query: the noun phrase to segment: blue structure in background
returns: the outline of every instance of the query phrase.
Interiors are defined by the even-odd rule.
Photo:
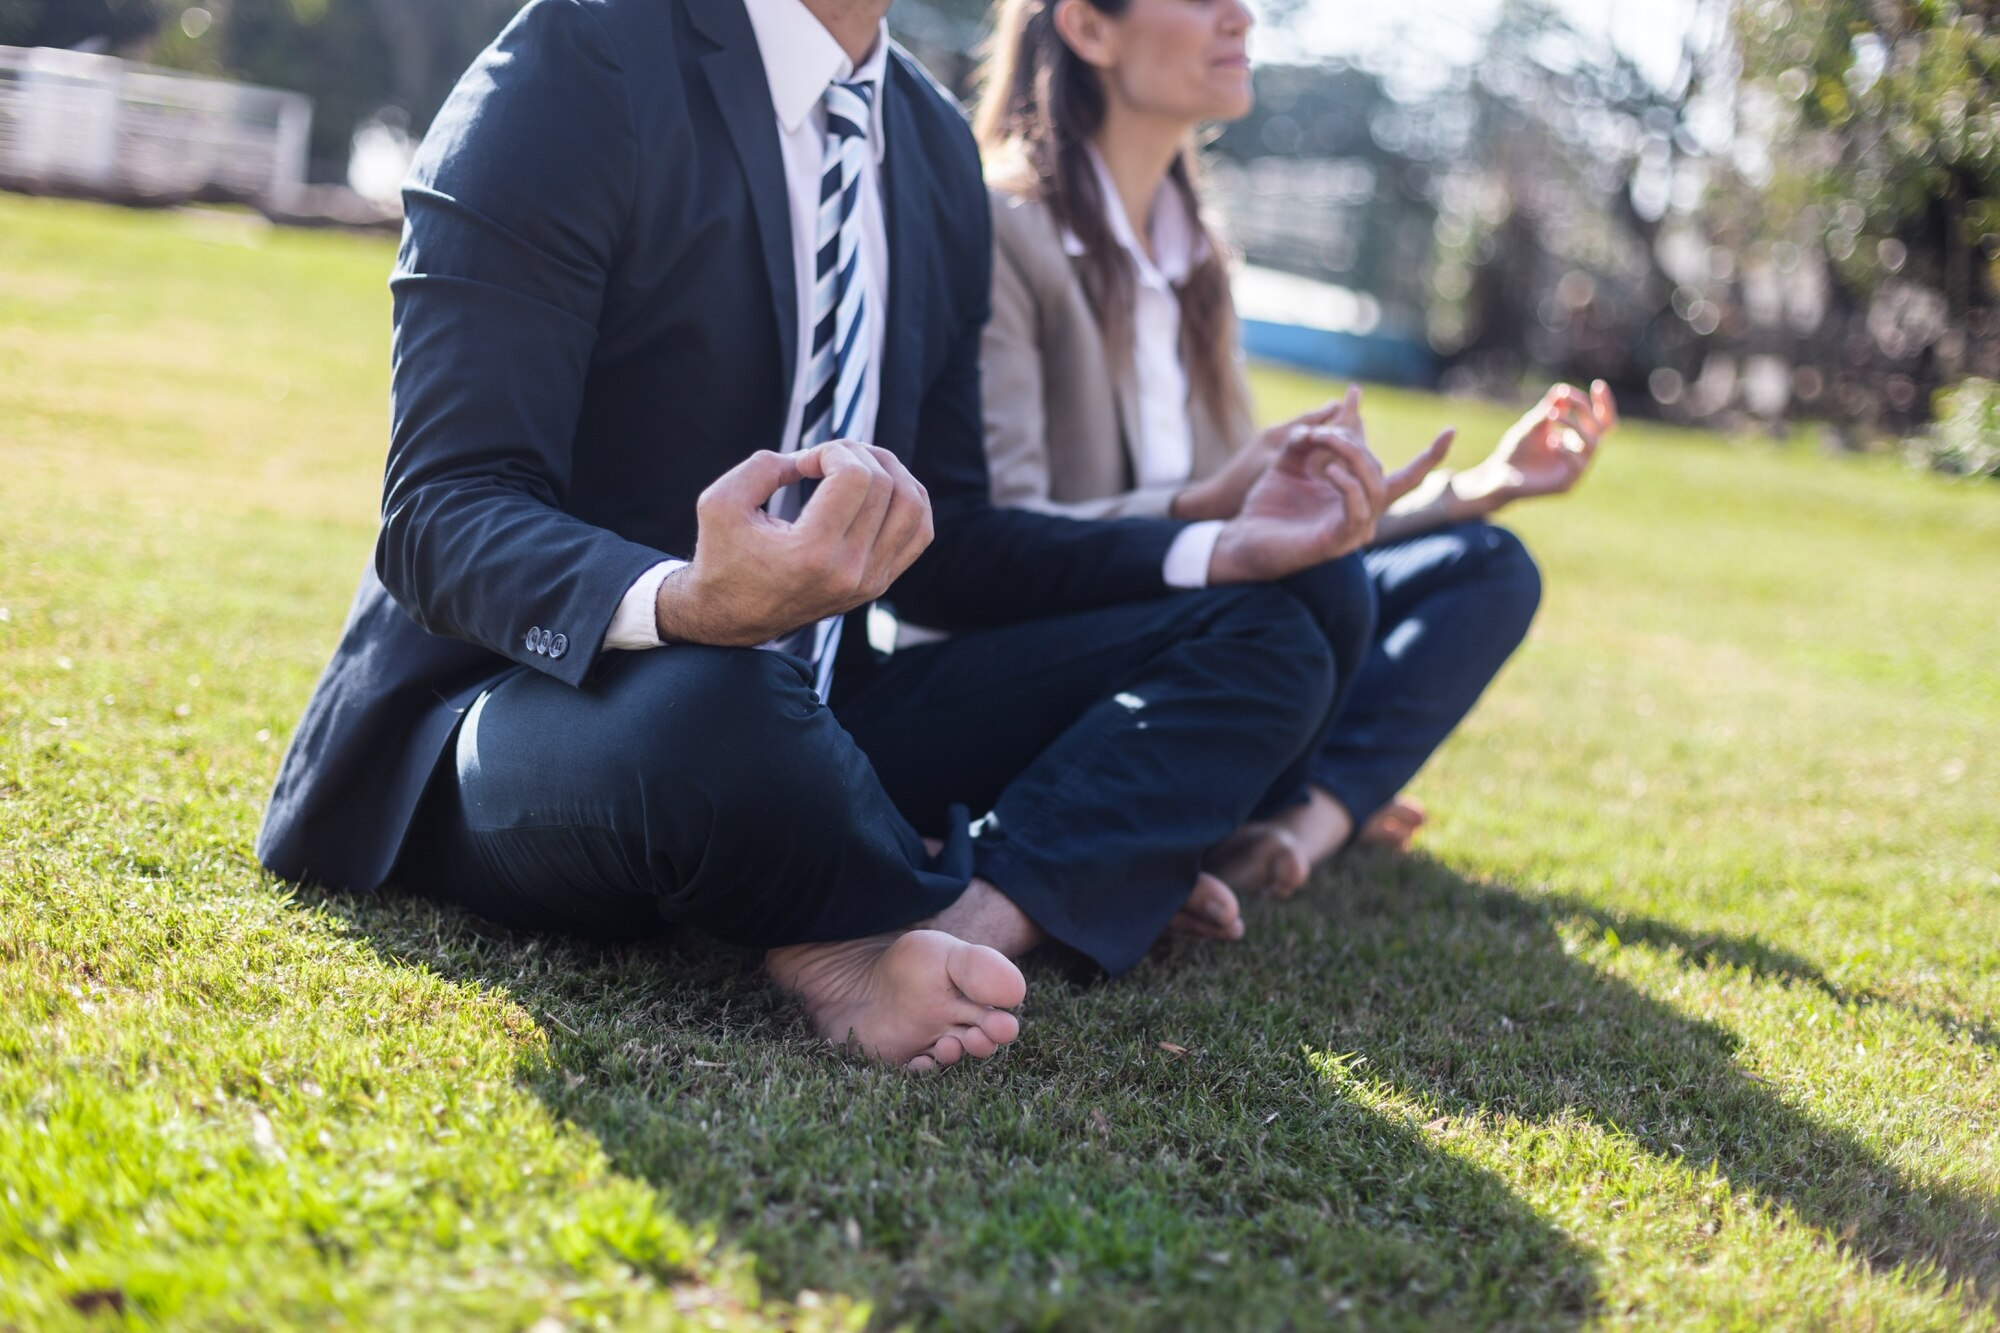
[[[1409,387],[1433,387],[1439,375],[1438,361],[1430,348],[1417,340],[1381,334],[1359,334],[1247,318],[1240,321],[1242,345],[1248,357],[1334,377]]]
[[[1267,267],[1247,266],[1238,270],[1231,281],[1240,322],[1240,338],[1247,356],[1337,378],[1354,379],[1410,387],[1433,387],[1441,373],[1438,361],[1425,339],[1402,332],[1375,296]]]

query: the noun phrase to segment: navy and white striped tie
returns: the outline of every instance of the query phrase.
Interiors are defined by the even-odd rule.
[[[866,160],[873,84],[835,82],[824,95],[827,129],[817,215],[807,398],[801,420],[800,449],[848,437],[854,427],[864,384],[869,373],[869,321],[858,200]],[[780,645],[812,661],[819,696],[827,699],[843,621],[837,615],[795,632]],[[781,499],[783,516],[795,517],[811,491],[808,483]]]

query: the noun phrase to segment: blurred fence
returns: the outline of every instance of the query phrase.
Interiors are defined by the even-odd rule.
[[[81,191],[104,195],[144,197],[213,192],[250,200],[283,202],[304,183],[312,104],[304,95],[180,74],[97,55],[51,49],[0,47],[0,183],[29,188]]]

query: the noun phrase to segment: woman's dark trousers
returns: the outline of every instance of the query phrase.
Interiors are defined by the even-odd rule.
[[[1340,801],[1358,828],[1400,792],[1469,711],[1523,639],[1539,604],[1542,584],[1538,568],[1518,538],[1504,529],[1476,520],[1374,547],[1294,577],[1282,585],[1319,620],[1334,652],[1338,681],[1334,717],[1307,764],[1307,779]]]

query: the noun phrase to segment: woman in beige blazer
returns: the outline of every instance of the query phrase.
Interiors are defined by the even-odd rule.
[[[1252,104],[1246,37],[1253,18],[1241,0],[1003,0],[976,121],[992,190],[995,249],[992,317],[984,339],[985,434],[995,501],[1090,519],[1142,515],[1191,520],[1177,551],[1181,586],[1200,586],[1204,549],[1288,440],[1322,427],[1360,436],[1360,393],[1260,433],[1251,422],[1224,253],[1204,219],[1194,146],[1200,126],[1242,117]],[[1342,671],[1343,701],[1313,759],[1304,799],[1217,850],[1215,865],[1232,887],[1288,894],[1304,883],[1313,865],[1357,837],[1404,848],[1425,816],[1400,792],[1521,642],[1540,598],[1540,574],[1518,539],[1484,519],[1513,499],[1565,492],[1579,481],[1617,414],[1607,385],[1586,392],[1559,384],[1475,468],[1435,474],[1380,518],[1370,546],[1286,587],[1317,606]]]

